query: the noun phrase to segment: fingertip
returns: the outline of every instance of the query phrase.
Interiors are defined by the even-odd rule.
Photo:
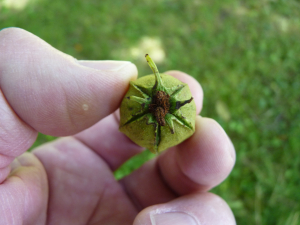
[[[219,184],[228,176],[234,166],[235,158],[234,148],[229,138],[219,124],[211,119],[196,116],[196,130],[192,137],[191,137],[179,145],[163,153],[158,159],[158,161],[161,173],[166,183],[177,193],[181,195],[191,193],[197,191],[206,191]]]
[[[202,137],[203,139],[203,145],[207,143],[208,147],[211,145],[216,144],[215,148],[216,147],[224,148],[224,152],[226,152],[230,154],[231,158],[235,161],[235,150],[233,144],[225,131],[218,122],[211,118],[198,116],[196,118],[195,128],[196,132],[195,133],[191,138],[191,145],[198,146],[196,145],[200,144],[200,140],[196,138]]]
[[[228,176],[234,165],[235,161],[235,152],[231,141],[221,126],[217,122],[212,119],[198,116],[196,119],[196,131],[194,135],[185,142],[178,146],[177,151],[177,157],[178,164],[183,173],[193,181],[211,188],[219,184]]]

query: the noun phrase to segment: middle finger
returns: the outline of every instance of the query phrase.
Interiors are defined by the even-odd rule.
[[[128,194],[139,209],[152,205],[167,202],[178,196],[201,191],[206,191],[222,182],[228,175],[233,167],[235,159],[235,155],[233,145],[220,125],[211,119],[199,117],[196,120],[196,131],[194,135],[178,146],[166,151],[159,157],[149,162],[128,176],[122,179],[121,182]]]

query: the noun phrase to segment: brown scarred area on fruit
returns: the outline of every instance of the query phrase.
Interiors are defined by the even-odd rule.
[[[169,112],[170,106],[170,102],[169,100],[170,96],[163,91],[157,91],[154,97],[153,98],[152,102],[149,107],[149,111],[155,116],[156,120],[160,126],[165,126],[166,123],[164,117],[165,119],[165,115]]]

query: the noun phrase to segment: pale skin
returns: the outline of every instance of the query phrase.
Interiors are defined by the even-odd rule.
[[[183,143],[166,151],[120,181],[114,179],[113,173],[122,163],[144,150],[118,131],[119,121],[117,109],[129,85],[129,81],[137,78],[137,69],[132,63],[116,61],[80,61],[55,49],[36,36],[22,29],[10,28],[0,31],[0,219],[0,224],[31,224],[59,224],[150,225],[164,221],[165,217],[156,217],[155,215],[171,215],[163,213],[178,212],[189,215],[201,224],[235,224],[234,217],[226,202],[219,197],[207,191],[221,183],[229,174],[235,164],[235,152],[231,141],[218,123],[212,119],[196,116],[196,133]],[[202,108],[203,94],[200,84],[193,78],[182,72],[176,71],[166,72],[189,85],[199,114]],[[38,132],[55,136],[66,136],[38,147],[30,153],[26,152],[34,142]]]

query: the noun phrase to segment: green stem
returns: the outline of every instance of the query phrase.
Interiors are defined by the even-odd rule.
[[[153,89],[156,91],[165,91],[165,88],[164,88],[162,80],[156,65],[153,60],[152,60],[148,54],[145,55],[145,56],[148,64],[152,70],[155,76],[156,80],[155,84]]]

